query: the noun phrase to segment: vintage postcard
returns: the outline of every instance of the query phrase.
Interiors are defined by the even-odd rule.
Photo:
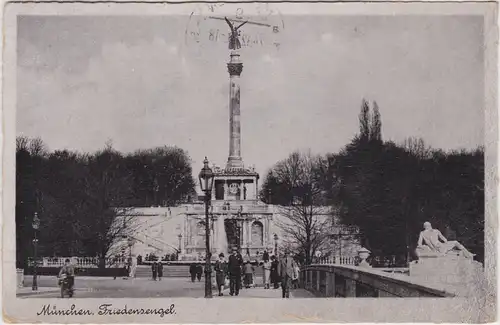
[[[2,277],[4,321],[18,323],[269,323],[420,322],[482,323],[496,321],[497,151],[497,3],[272,3],[202,2],[198,3],[14,2],[5,4],[3,25],[2,180]]]

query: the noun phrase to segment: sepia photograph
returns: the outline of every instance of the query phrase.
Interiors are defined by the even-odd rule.
[[[150,322],[182,322],[173,316],[198,308],[190,322],[225,322],[225,318],[204,315],[225,312],[212,304],[249,309],[262,317],[251,322],[321,322],[350,321],[340,314],[330,315],[327,307],[370,302],[371,309],[381,309],[416,297],[414,311],[425,315],[394,320],[493,322],[496,305],[496,204],[496,149],[497,144],[496,65],[496,5],[416,6],[416,14],[404,11],[412,5],[396,7],[358,4],[355,11],[331,4],[214,3],[123,5],[86,5],[80,11],[64,4],[16,5],[6,9],[6,51],[4,55],[4,149],[3,245],[4,299],[12,292],[11,319],[58,322],[143,322],[142,315]],[[443,303],[458,307],[468,305],[469,300],[478,304],[460,316],[452,311],[424,306]],[[306,308],[317,308],[317,318],[280,318],[287,313],[309,313]],[[306,305],[299,310],[290,309],[294,300]],[[371,319],[350,314],[352,321]]]

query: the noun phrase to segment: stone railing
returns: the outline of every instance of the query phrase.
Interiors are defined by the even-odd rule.
[[[302,267],[300,278],[302,287],[320,297],[454,297],[455,294],[446,290],[442,287],[427,284],[419,279],[415,279],[406,275],[386,272],[371,268],[349,265],[319,264]]]
[[[16,269],[17,287],[20,288],[24,287],[24,270],[22,269]]]
[[[356,265],[359,259],[358,257],[354,256],[332,256],[330,257],[318,258],[316,262],[316,264],[325,265],[332,265],[330,264],[339,265]]]
[[[239,211],[241,214],[254,213],[273,213],[273,207],[263,204],[247,205],[248,200],[246,201],[227,201],[231,204],[228,206],[218,205],[214,205],[210,208],[209,213],[212,214],[238,214]],[[205,209],[204,205],[194,205],[186,208],[185,214],[205,214]]]
[[[78,268],[97,268],[99,265],[99,258],[95,257],[43,257],[38,260],[37,267],[62,267],[65,263],[65,259],[70,259],[72,265]],[[127,264],[127,257],[119,257],[117,258],[106,258],[106,267],[120,267]],[[28,260],[28,266],[31,267],[33,266],[33,260]]]

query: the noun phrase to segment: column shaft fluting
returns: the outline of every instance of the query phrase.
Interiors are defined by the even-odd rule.
[[[232,52],[230,62],[227,64],[230,77],[229,90],[229,155],[227,164],[227,168],[242,168],[243,164],[241,156],[241,135],[240,112],[240,86],[239,81],[243,66],[239,59],[239,54]]]

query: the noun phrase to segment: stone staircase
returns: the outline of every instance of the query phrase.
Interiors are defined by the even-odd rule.
[[[163,277],[186,277],[186,278],[190,276],[189,271],[189,265],[163,265]],[[136,278],[152,278],[151,266],[145,265],[138,265],[136,271]]]
[[[172,264],[168,265],[163,265],[163,277],[175,277],[177,278],[182,277],[186,277],[186,278],[190,277],[189,270],[189,265],[179,265]],[[136,271],[136,278],[152,278],[151,266],[147,265],[138,265]],[[262,283],[263,271],[263,267],[256,267],[255,274],[256,279],[258,284]]]

